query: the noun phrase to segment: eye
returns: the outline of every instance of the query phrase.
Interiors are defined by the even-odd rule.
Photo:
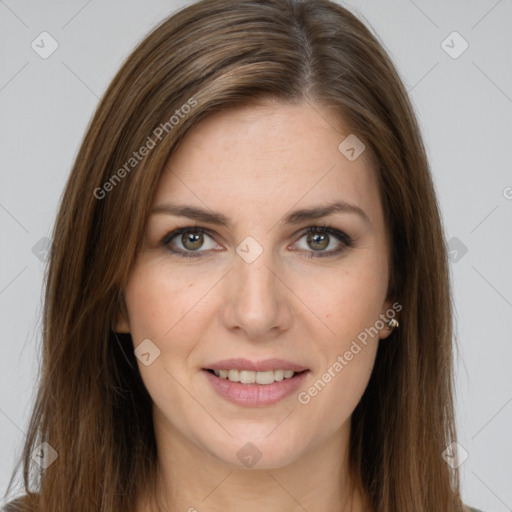
[[[180,228],[168,234],[162,239],[162,243],[168,251],[181,257],[199,257],[209,250],[215,250],[217,246],[206,229],[196,226],[187,226],[189,227]],[[353,245],[352,239],[346,234],[334,228],[331,227],[325,226],[313,226],[309,227],[299,240],[306,239],[307,247],[298,248],[306,253],[306,257],[324,257],[337,255]],[[333,244],[336,248],[332,248]],[[327,250],[330,246],[331,250]]]
[[[305,250],[307,253],[306,257],[324,257],[337,255],[344,251],[347,247],[351,247],[353,243],[352,239],[346,234],[334,228],[323,226],[312,226],[307,229],[305,233],[300,239],[305,238],[307,246]],[[326,250],[326,249],[331,246],[331,250]],[[312,251],[308,250],[308,247],[312,249]],[[332,247],[334,245],[334,250]]]
[[[204,251],[216,248],[216,244],[212,241],[205,246],[205,241],[211,238],[205,229],[200,227],[184,227],[176,230],[168,234],[163,238],[162,243],[170,252],[185,257],[194,257],[201,256]],[[198,250],[200,249],[205,249],[202,251]]]

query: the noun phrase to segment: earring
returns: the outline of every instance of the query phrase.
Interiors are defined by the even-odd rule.
[[[399,323],[396,319],[392,318],[394,319],[390,319],[388,323],[387,321],[387,329],[391,330],[391,329],[399,327]]]

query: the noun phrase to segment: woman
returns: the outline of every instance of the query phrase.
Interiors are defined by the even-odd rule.
[[[330,1],[252,0],[204,0],[164,20],[133,52],[108,88],[89,127],[67,185],[54,231],[45,298],[43,370],[23,457],[24,495],[5,510],[137,511],[298,510],[454,512],[468,511],[460,499],[458,465],[452,462],[455,439],[452,380],[452,321],[446,249],[432,180],[414,113],[395,69],[380,44],[350,12]]]

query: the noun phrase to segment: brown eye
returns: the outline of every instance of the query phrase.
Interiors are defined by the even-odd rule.
[[[308,233],[307,238],[307,242],[310,247],[314,250],[325,250],[329,244],[330,238],[328,234],[312,233]]]
[[[203,228],[197,227],[184,227],[176,230],[166,235],[162,240],[162,244],[172,253],[182,256],[203,256],[211,250],[218,247],[210,235]]]
[[[184,248],[188,250],[196,250],[200,248],[204,242],[204,237],[203,233],[186,232],[181,235],[181,241]]]
[[[305,243],[298,244],[304,247],[299,247],[305,254],[306,257],[312,258],[334,256],[339,255],[347,249],[353,246],[353,240],[345,233],[334,228],[326,226],[312,226],[307,229],[300,240],[305,239]]]

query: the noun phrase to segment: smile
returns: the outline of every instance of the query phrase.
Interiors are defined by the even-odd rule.
[[[292,370],[271,370],[256,372],[256,371],[232,369],[228,370],[220,370],[204,369],[202,372],[211,386],[220,397],[234,404],[245,407],[263,407],[272,405],[292,395],[294,396],[306,377],[310,373],[309,369],[297,373]]]
[[[233,369],[226,370],[211,370],[218,378],[227,379],[232,382],[239,382],[243,384],[252,384],[254,383],[262,385],[266,385],[292,378],[297,373],[292,370],[283,370],[283,369],[264,371],[253,371]]]

